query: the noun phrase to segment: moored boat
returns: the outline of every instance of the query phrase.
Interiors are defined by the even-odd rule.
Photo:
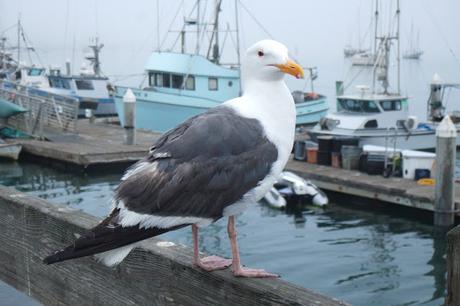
[[[5,158],[10,159],[17,160],[22,149],[22,145],[13,143],[6,143],[0,139],[0,158]]]
[[[240,95],[239,46],[236,47],[237,51],[238,62],[233,64],[222,64],[221,59],[221,51],[218,38],[218,15],[221,10],[217,6],[212,24],[200,19],[200,8],[196,10],[196,19],[185,19],[185,24],[180,34],[181,52],[165,51],[156,51],[152,53],[145,67],[148,83],[143,89],[131,88],[136,98],[136,108],[135,127],[155,131],[164,132],[175,126],[190,117],[206,111],[211,108]],[[324,96],[313,93],[301,93],[300,98],[296,99],[297,117],[297,125],[313,125],[327,113],[328,105]],[[191,25],[196,28],[193,32],[199,35],[208,31],[212,33],[207,54],[200,54],[198,50],[202,50],[199,40],[193,53],[186,53],[185,42],[186,26]],[[115,105],[121,123],[124,124],[123,97],[128,87],[116,86],[114,94]],[[238,31],[227,29],[226,36]],[[206,29],[207,25],[212,25],[212,30]]]

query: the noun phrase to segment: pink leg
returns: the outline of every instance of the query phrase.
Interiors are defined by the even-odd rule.
[[[192,228],[194,247],[194,253],[193,264],[207,271],[212,271],[217,270],[224,269],[230,266],[233,260],[223,258],[216,256],[211,256],[200,258],[199,254],[198,235],[198,227],[193,223]]]
[[[256,277],[260,278],[267,277],[279,277],[279,275],[269,273],[262,269],[256,269],[246,268],[241,266],[239,252],[236,238],[237,234],[235,227],[235,217],[230,215],[228,222],[228,232],[231,243],[232,254],[233,258],[232,266],[233,274],[238,277]]]

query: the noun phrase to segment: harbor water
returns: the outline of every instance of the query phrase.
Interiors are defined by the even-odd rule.
[[[262,267],[272,272],[279,273],[285,280],[346,301],[354,305],[442,305],[446,291],[446,277],[445,254],[446,246],[445,231],[432,227],[430,215],[413,210],[406,210],[393,206],[375,206],[371,209],[363,203],[352,203],[348,198],[336,199],[325,209],[294,202],[284,211],[272,209],[260,203],[254,203],[244,214],[236,219],[243,263],[252,267]],[[111,196],[123,172],[89,174],[65,171],[28,162],[14,162],[0,161],[0,183],[60,205],[67,205],[102,218],[110,209]],[[226,220],[222,219],[201,231],[200,245],[205,253],[230,257],[231,253],[226,231]],[[40,305],[33,300],[5,284],[0,282],[0,298],[2,306],[23,305]],[[163,239],[192,246],[191,229],[185,228],[159,236]]]

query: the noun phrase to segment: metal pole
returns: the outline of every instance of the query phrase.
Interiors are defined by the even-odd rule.
[[[196,47],[195,54],[198,54],[199,52],[200,34],[200,0],[197,0],[197,12],[196,17],[197,15],[196,23],[197,35],[196,39],[197,39],[196,43]]]
[[[240,49],[239,32],[239,28],[238,9],[238,1],[240,0],[235,0],[235,13],[236,33],[236,42],[237,46],[236,46],[238,66],[239,76],[238,81],[239,79],[240,94],[242,93],[241,74],[241,66]]]
[[[457,135],[456,128],[449,116],[445,116],[439,125],[436,130],[436,137],[437,141],[436,148],[436,181],[435,192],[434,215],[434,224],[440,226],[450,226],[454,224],[455,214],[455,202],[454,198],[455,192],[455,184],[454,180],[456,155],[456,141]]]
[[[397,61],[398,71],[397,80],[398,84],[397,85],[398,91],[398,95],[400,95],[400,1],[398,0],[397,3]]]
[[[160,51],[160,23],[159,18],[160,20],[159,4],[159,0],[157,0],[156,3],[156,37],[157,35],[156,42],[157,46],[156,50],[159,51]]]
[[[18,69],[20,69],[20,37],[21,25],[20,20],[20,16],[19,14],[18,21],[17,28],[18,26],[17,35],[18,42],[17,51],[17,59]]]
[[[134,145],[136,136],[135,127],[135,106],[136,98],[131,89],[128,89],[123,97],[124,113],[124,119],[125,139],[125,145]]]
[[[376,0],[375,3],[375,17],[374,42],[374,48],[372,56],[374,57],[373,73],[372,86],[372,93],[375,93],[376,73],[377,66],[376,63],[377,59],[378,61],[377,54],[377,44],[378,24],[378,18],[379,14],[378,5],[378,0]]]

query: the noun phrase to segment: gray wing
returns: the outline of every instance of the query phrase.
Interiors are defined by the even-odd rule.
[[[260,182],[269,172],[278,155],[276,147],[265,137],[262,127],[257,120],[241,117],[228,107],[221,106],[190,119],[163,135],[151,149],[148,156],[131,167],[116,190],[115,200],[124,202],[125,207],[134,212],[162,216],[190,216],[217,219],[221,217],[224,209],[237,201]]]

